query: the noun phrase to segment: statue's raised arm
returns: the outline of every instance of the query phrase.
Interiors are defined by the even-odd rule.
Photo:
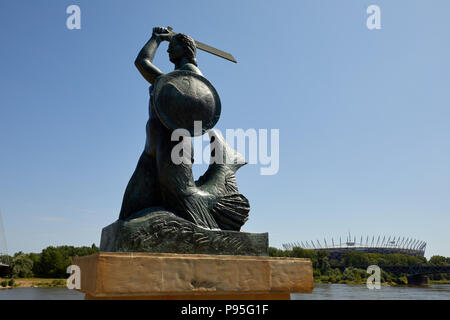
[[[141,50],[138,55],[135,61],[135,65],[144,78],[150,83],[153,84],[156,78],[164,73],[152,63],[157,49],[162,41],[170,41],[173,34],[168,28],[159,27],[155,27],[153,30],[152,35],[150,39]]]

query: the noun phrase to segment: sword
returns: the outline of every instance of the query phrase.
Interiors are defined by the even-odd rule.
[[[194,39],[196,47],[201,50],[212,54],[230,61],[237,63],[235,59],[231,54],[218,49],[210,46],[199,41],[195,40]],[[167,28],[173,36],[177,33],[173,32],[173,28],[169,26]]]

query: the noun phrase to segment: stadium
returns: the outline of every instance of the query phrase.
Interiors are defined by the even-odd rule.
[[[330,255],[330,259],[335,259],[339,260],[343,258],[346,253],[351,252],[376,253],[383,254],[404,254],[412,256],[424,256],[426,246],[426,242],[411,238],[392,237],[380,236],[365,237],[361,236],[358,243],[356,236],[352,238],[349,233],[344,243],[340,237],[338,242],[332,238],[330,242],[327,242],[325,238],[322,244],[319,240],[313,241],[299,242],[283,244],[283,250],[291,250],[295,247],[299,247],[305,249],[317,251],[328,251]]]

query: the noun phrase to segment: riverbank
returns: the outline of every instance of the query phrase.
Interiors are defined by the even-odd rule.
[[[314,282],[316,284],[336,284],[357,285],[366,285],[366,280],[362,281],[357,281],[341,280],[337,282],[325,281],[323,281],[319,279],[315,279]],[[428,280],[428,284],[439,285],[446,285],[450,284],[450,280]],[[408,285],[405,283],[385,282],[381,282],[381,286],[403,286]]]
[[[28,288],[32,287],[39,288],[66,288],[66,279],[42,278],[14,278],[13,286],[9,285],[11,278],[0,278],[0,283],[5,282],[8,284],[4,287],[0,284],[0,289],[23,288]],[[314,282],[316,284],[335,284],[358,285],[366,285],[366,281],[355,281],[343,280],[336,282],[322,281],[316,278]],[[439,285],[446,285],[450,284],[450,280],[429,280],[428,284]],[[381,285],[384,286],[403,286],[406,284],[400,284],[393,282],[382,282]]]
[[[329,281],[325,281],[318,279],[314,279],[314,283],[317,284],[336,284],[355,285],[366,285],[366,280],[358,281],[342,280],[334,282]],[[381,286],[396,286],[401,285],[394,282],[383,282],[382,281]]]
[[[10,280],[12,279],[6,278],[0,278],[0,283],[6,281],[7,285],[4,287],[0,285],[0,289],[23,288],[33,287],[40,288],[66,288],[66,279],[60,279],[38,278],[14,278],[13,285],[10,285]]]
[[[428,283],[431,284],[450,284],[450,280],[429,280]]]

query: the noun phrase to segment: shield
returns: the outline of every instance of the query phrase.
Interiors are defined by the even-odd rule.
[[[153,85],[151,98],[153,107],[160,121],[168,128],[172,130],[179,129],[185,129],[190,132],[190,136],[198,136],[203,134],[208,130],[214,127],[219,119],[221,111],[221,106],[220,99],[215,89],[209,81],[202,76],[190,71],[182,70],[176,70],[167,74],[158,77]],[[194,128],[194,121],[202,121],[196,125]]]

